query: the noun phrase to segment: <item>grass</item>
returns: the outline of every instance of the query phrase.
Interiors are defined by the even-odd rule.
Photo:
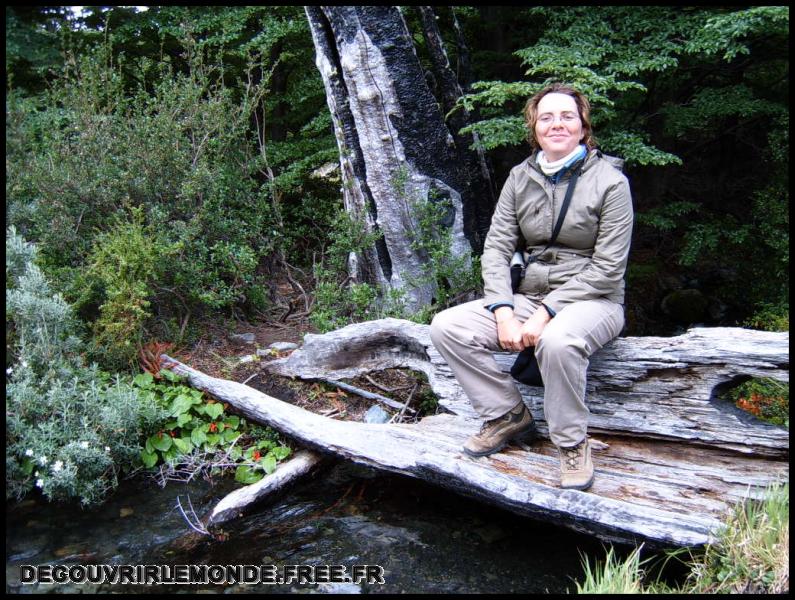
[[[582,583],[576,582],[577,593],[597,594],[618,593],[678,593],[682,594],[723,593],[785,593],[789,591],[789,483],[769,486],[762,501],[746,500],[733,508],[715,543],[706,546],[703,553],[695,557],[691,554],[689,563],[690,571],[682,585],[672,587],[660,581],[660,577],[647,583],[646,565],[653,559],[640,560],[642,545],[634,550],[622,561],[610,547],[603,562],[597,562],[592,568],[586,556],[583,563],[585,577]],[[679,557],[686,550],[668,551],[666,560]]]

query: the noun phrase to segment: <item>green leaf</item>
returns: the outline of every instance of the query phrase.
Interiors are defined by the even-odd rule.
[[[153,383],[154,379],[151,373],[147,372],[136,375],[133,379],[133,385],[143,388],[147,388]]]
[[[163,453],[163,458],[165,462],[174,462],[178,457],[181,454],[176,446],[172,445],[167,451]]]
[[[267,474],[269,474],[275,471],[277,463],[276,457],[270,451],[266,456],[261,458],[259,462],[265,470]]]
[[[274,447],[275,444],[271,441],[267,440],[262,440],[257,443],[256,446],[257,449],[265,449],[269,450]]]
[[[234,415],[232,415],[225,419],[224,422],[227,426],[227,428],[231,427],[233,429],[237,429],[240,424],[240,418]]]
[[[236,439],[243,434],[232,429],[227,428],[223,431],[222,436],[225,442],[231,442]]]
[[[184,381],[185,378],[169,370],[165,369],[160,369],[159,375],[168,381],[175,383],[179,382]]]
[[[156,453],[152,453],[142,450],[140,454],[141,459],[146,468],[150,468],[154,466],[158,461],[158,457]]]
[[[193,446],[189,438],[173,438],[174,445],[181,454],[185,454],[191,451]]]
[[[179,414],[177,417],[177,425],[180,427],[184,426],[185,424],[189,422],[192,418],[191,414],[188,412],[184,412],[186,413]]]
[[[263,477],[262,473],[253,471],[248,465],[241,465],[236,469],[235,480],[244,484],[252,484],[260,481]]]
[[[218,434],[208,434],[206,435],[207,439],[207,444],[214,446],[218,444],[221,438],[222,437]]]
[[[279,446],[274,448],[271,452],[277,460],[281,461],[288,457],[291,453],[291,448],[284,446]]]
[[[159,433],[150,437],[147,441],[154,449],[164,452],[168,450],[172,445],[172,438],[168,435]]]
[[[192,400],[189,396],[185,395],[178,395],[171,404],[170,411],[171,416],[178,416],[185,413],[189,411],[193,404]]]
[[[217,419],[223,412],[223,405],[220,403],[215,403],[213,404],[209,404],[205,405],[205,413],[213,419]]]
[[[207,439],[206,433],[203,429],[203,425],[195,428],[191,432],[191,441],[195,446],[199,446],[204,443]]]

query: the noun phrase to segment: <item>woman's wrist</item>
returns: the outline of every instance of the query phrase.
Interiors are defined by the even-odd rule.
[[[508,306],[498,307],[494,312],[495,316],[498,325],[514,319],[514,313],[512,308]]]

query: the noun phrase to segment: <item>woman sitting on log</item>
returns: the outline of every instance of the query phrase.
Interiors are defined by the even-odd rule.
[[[515,351],[533,349],[544,385],[544,412],[551,439],[560,452],[561,488],[589,489],[594,472],[587,432],[589,411],[585,403],[586,375],[590,355],[620,334],[624,324],[624,277],[632,235],[633,213],[629,182],[620,170],[624,161],[603,155],[595,146],[590,123],[590,104],[585,96],[571,87],[556,82],[530,98],[524,112],[533,154],[511,170],[496,206],[481,259],[485,298],[444,310],[433,319],[430,331],[434,345],[447,362],[478,413],[485,420],[479,433],[467,440],[463,451],[472,456],[486,456],[499,451],[511,440],[535,435],[535,424],[513,379],[500,370],[491,353],[500,349]],[[511,263],[516,249],[525,249],[518,266],[522,277],[512,288]]]

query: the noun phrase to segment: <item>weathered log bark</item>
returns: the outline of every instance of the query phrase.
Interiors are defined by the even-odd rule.
[[[788,452],[788,441],[779,428],[764,424],[742,411],[716,399],[716,389],[746,377],[769,377],[788,382],[788,333],[774,333],[735,328],[695,328],[678,337],[641,337],[619,338],[591,357],[586,394],[591,415],[589,426],[590,432],[637,436],[717,446],[740,452],[778,456]],[[431,344],[427,327],[399,319],[383,319],[352,325],[322,336],[307,335],[303,347],[287,358],[269,363],[268,367],[272,372],[290,376],[340,379],[387,368],[406,367],[425,373],[442,406],[456,414],[473,418],[477,415],[443,359]],[[543,434],[547,432],[543,412],[543,389],[518,385]],[[516,355],[511,353],[495,353],[496,360],[507,374]]]
[[[438,414],[414,424],[371,424],[336,421],[305,411],[238,383],[213,378],[178,363],[173,370],[188,376],[192,385],[230,403],[250,419],[270,425],[310,447],[377,468],[418,477],[532,517],[551,521],[610,540],[633,542],[645,540],[652,545],[696,545],[713,541],[727,507],[749,495],[757,497],[770,482],[788,480],[788,431],[748,420],[711,398],[713,385],[746,374],[788,380],[788,334],[773,334],[736,329],[694,330],[675,338],[621,338],[595,355],[589,375],[600,384],[589,384],[590,399],[603,394],[602,406],[613,404],[611,416],[594,411],[592,421],[602,418],[595,459],[597,479],[588,492],[558,489],[558,454],[547,439],[536,440],[531,450],[511,447],[491,457],[471,459],[460,450],[464,440],[479,429],[480,421],[466,412],[459,388],[432,347],[425,326],[393,319],[354,325],[322,336],[307,336],[304,347],[286,359],[271,364],[274,372],[312,377],[342,378],[388,367],[406,367],[426,372],[432,387],[445,406],[468,414]],[[526,397],[538,421],[544,418],[537,401],[539,391],[526,388]]]
[[[421,235],[416,206],[426,202],[450,202],[441,226],[452,230],[451,257],[469,258],[471,247],[464,230],[462,194],[467,182],[466,173],[459,163],[453,140],[437,104],[429,90],[403,18],[396,7],[360,6],[307,7],[306,11],[316,50],[316,63],[323,79],[340,151],[345,209],[370,231],[378,231],[384,236],[376,248],[351,257],[349,268],[354,279],[379,285],[382,290],[395,289],[405,293],[408,308],[412,310],[429,305],[436,295],[436,280],[428,277],[426,253],[419,243]]]

